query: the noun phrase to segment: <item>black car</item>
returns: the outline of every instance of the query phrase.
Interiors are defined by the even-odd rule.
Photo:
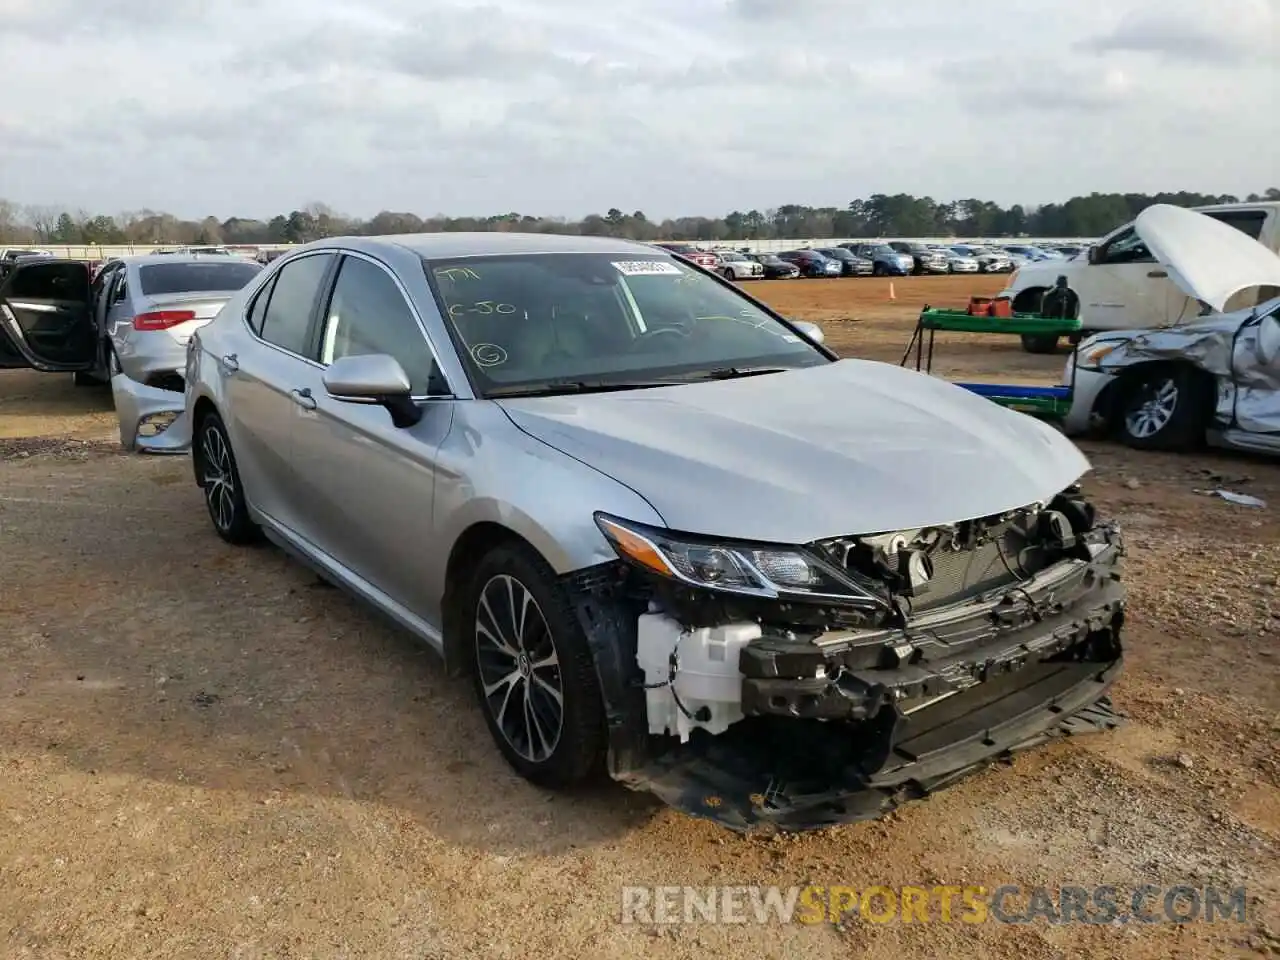
[[[899,253],[911,256],[914,264],[913,273],[917,275],[926,274],[944,274],[950,272],[949,260],[943,252],[920,242],[908,241],[893,241],[888,244],[891,248]]]
[[[872,276],[874,266],[873,262],[858,256],[848,249],[837,247],[830,248],[815,248],[816,252],[831,260],[835,260],[841,264],[842,276]]]
[[[797,265],[780,259],[776,255],[768,253],[747,253],[748,258],[762,265],[765,279],[790,279],[799,276],[800,270]]]

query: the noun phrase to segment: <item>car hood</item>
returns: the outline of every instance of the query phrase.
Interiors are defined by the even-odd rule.
[[[831,536],[886,532],[984,517],[1052,497],[1088,471],[1089,463],[1075,446],[1053,428],[940,379],[888,364],[850,359],[778,374],[613,393],[498,400],[518,427],[552,447],[620,481],[647,499],[673,530],[766,542],[803,543]]]
[[[1134,227],[1154,257],[1167,267],[1170,277],[1184,292],[1221,312],[1230,298],[1239,291],[1258,286],[1280,286],[1280,257],[1261,244],[1235,228],[1196,211],[1164,204],[1157,204],[1142,211],[1135,220]]]

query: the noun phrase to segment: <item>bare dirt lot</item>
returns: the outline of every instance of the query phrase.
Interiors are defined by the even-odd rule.
[[[1130,542],[1128,663],[1114,700],[1131,721],[1116,732],[1059,742],[987,771],[881,821],[777,840],[741,838],[609,784],[561,797],[528,786],[503,765],[464,682],[449,680],[429,653],[271,548],[234,550],[212,534],[186,458],[123,457],[116,448],[109,395],[48,374],[5,373],[0,378],[0,955],[6,958],[545,957],[775,957],[1197,958],[1280,954],[1280,714],[1280,471],[1274,463],[1223,455],[1147,456],[1102,443],[1084,444],[1096,467],[1085,484],[1105,511],[1124,521]],[[620,925],[622,885],[807,884],[1171,886],[1248,887],[1247,922],[1136,925],[878,924],[852,917],[840,925]],[[925,278],[894,281],[865,280],[768,282],[751,288],[790,316],[819,321],[843,353],[898,362],[921,303],[957,303],[999,287],[1000,279]],[[952,376],[1052,381],[1064,357],[1029,357],[1011,340],[959,336],[941,346],[939,371]],[[1266,509],[1241,508],[1196,492],[1216,486],[1263,497]]]

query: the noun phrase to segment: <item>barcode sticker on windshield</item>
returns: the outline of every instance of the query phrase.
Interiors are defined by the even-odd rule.
[[[613,262],[612,264],[623,276],[664,275],[682,276],[682,272],[674,263],[658,260],[650,261],[635,261]]]

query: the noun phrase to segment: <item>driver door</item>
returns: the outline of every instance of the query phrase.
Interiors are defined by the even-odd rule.
[[[0,368],[31,368],[46,372],[90,371],[97,363],[97,338],[94,333],[91,291],[91,271],[87,264],[69,260],[42,260],[37,262],[19,263],[8,271],[0,282]]]
[[[1099,247],[1094,259],[1080,275],[1088,280],[1075,289],[1081,300],[1081,318],[1086,329],[1124,329],[1162,326],[1171,319],[1170,310],[1175,301],[1182,303],[1186,299],[1168,277],[1167,269],[1155,259],[1131,225],[1112,236]],[[1194,311],[1184,319],[1194,319]]]

